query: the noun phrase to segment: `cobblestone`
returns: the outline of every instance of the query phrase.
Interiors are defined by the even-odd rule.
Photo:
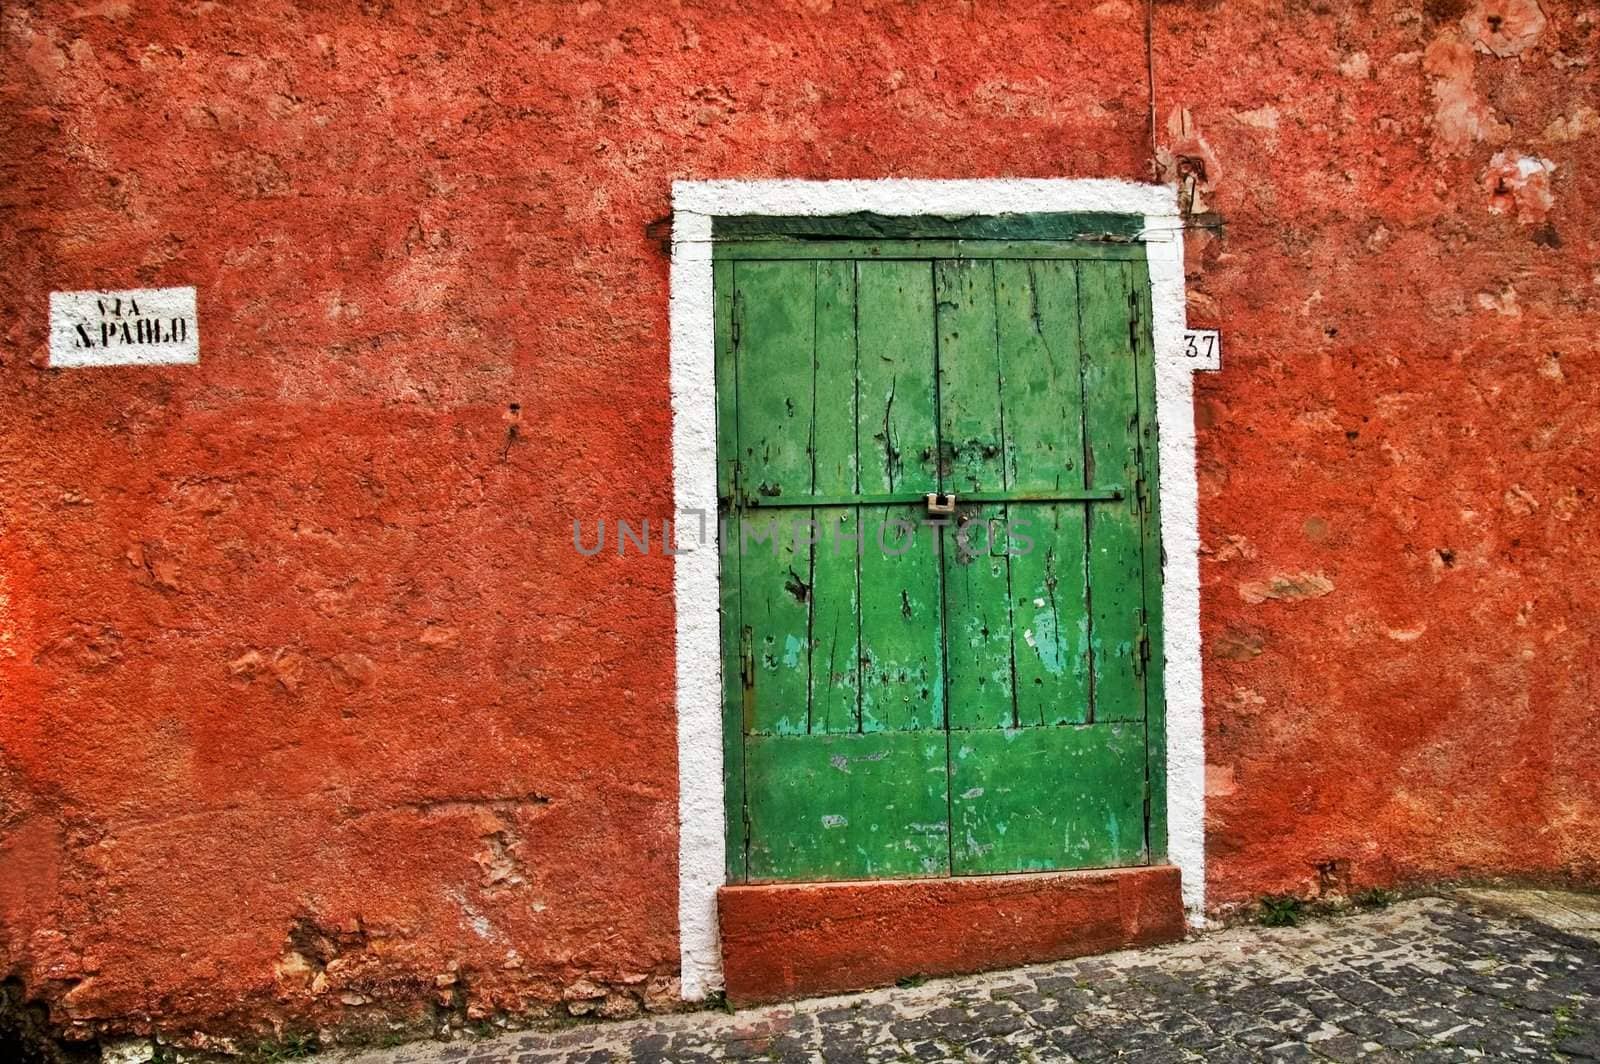
[[[1289,929],[1234,928],[1167,947],[732,1014],[705,1012],[606,1024],[558,1033],[521,1032],[475,1043],[426,1043],[348,1056],[349,1064],[530,1064],[749,1060],[838,1064],[940,1061],[1001,1062],[1365,1061],[1600,1060],[1600,943],[1502,910],[1481,910],[1456,899],[1424,898],[1377,911]]]

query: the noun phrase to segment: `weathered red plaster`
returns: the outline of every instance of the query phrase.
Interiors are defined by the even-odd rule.
[[[670,507],[666,260],[646,226],[667,215],[673,177],[1151,176],[1145,10],[1129,0],[900,6],[657,4],[82,5],[22,0],[0,17],[0,966],[76,1030],[240,1029],[561,1008],[614,1014],[670,998],[676,968],[676,790],[670,561],[573,555],[571,519],[665,517]],[[1157,134],[1209,211],[1189,237],[1192,324],[1225,330],[1226,370],[1198,383],[1207,685],[1210,886],[1213,903],[1464,873],[1600,877],[1600,730],[1594,726],[1597,360],[1597,19],[1566,3],[1493,25],[1468,1],[1283,4],[1156,4]],[[166,284],[198,287],[202,358],[198,368],[45,370],[47,292]],[[1549,160],[1550,207],[1536,220],[1498,201],[1483,179],[1501,150]]]
[[[1226,170],[1207,196],[1220,227],[1189,233],[1190,324],[1225,330],[1225,372],[1197,379],[1207,717],[1209,899],[1227,908],[1271,891],[1311,895],[1454,876],[1515,875],[1600,879],[1600,731],[1594,714],[1600,582],[1597,572],[1596,448],[1600,440],[1600,158],[1589,123],[1600,84],[1600,21],[1574,4],[1429,0],[1425,3],[1157,5],[1156,46],[1161,115],[1183,106]],[[1545,160],[1535,190],[1486,181],[1496,162],[1519,155]]]
[[[885,985],[906,977],[956,974],[1046,961],[1178,940],[1185,934],[1179,874],[1173,867],[1021,875],[841,883],[734,886],[719,890],[719,930],[724,953],[727,994],[736,1003],[764,1002]]]

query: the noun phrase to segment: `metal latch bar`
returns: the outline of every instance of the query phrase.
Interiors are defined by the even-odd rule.
[[[924,492],[920,493],[856,494],[843,493],[785,497],[750,495],[742,500],[746,507],[752,509],[775,509],[850,506],[930,505],[930,499],[955,499],[955,493]],[[1120,485],[1110,485],[1082,491],[1009,491],[960,493],[961,503],[999,504],[1004,503],[1052,503],[1121,501],[1125,496],[1125,490]],[[930,513],[946,514],[954,511],[929,509]]]

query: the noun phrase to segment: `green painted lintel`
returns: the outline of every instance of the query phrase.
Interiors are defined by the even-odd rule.
[[[785,238],[768,238],[716,242],[713,253],[716,260],[795,260],[814,261],[852,259],[910,260],[1008,259],[1031,260],[1139,260],[1145,257],[1145,244],[1133,242],[955,239],[796,240]]]
[[[1137,243],[1145,220],[1137,214],[1095,213],[1040,213],[973,216],[943,216],[923,215],[889,216],[866,213],[810,217],[730,216],[713,219],[713,237],[718,241],[790,239],[798,241],[837,240],[973,239],[1017,241],[1033,240]]]

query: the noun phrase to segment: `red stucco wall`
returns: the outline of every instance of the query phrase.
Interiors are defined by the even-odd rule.
[[[1146,17],[1139,3],[782,6],[744,15],[735,5],[213,4],[100,4],[8,3],[0,17],[0,917],[0,967],[77,1029],[213,1029],[525,1012],[556,1004],[615,1014],[676,996],[676,794],[670,561],[659,557],[578,561],[570,546],[571,519],[662,517],[671,507],[665,262],[658,231],[674,177],[1150,176]],[[1190,234],[1191,323],[1225,329],[1227,369],[1199,387],[1212,902],[1475,873],[1600,876],[1600,748],[1591,678],[1597,623],[1595,463],[1600,285],[1598,19],[1579,4],[1396,4],[1157,4],[1153,40],[1162,159],[1197,178],[1204,229]],[[195,284],[203,352],[198,368],[46,370],[49,290]]]
[[[1597,716],[1600,388],[1600,14],[1582,4],[1429,0],[1425,4],[1309,5],[1289,19],[1250,17],[1236,5],[1158,7],[1157,67],[1167,72],[1161,116],[1187,107],[1193,126],[1167,137],[1204,159],[1223,233],[1190,235],[1191,324],[1223,327],[1230,356],[1225,373],[1198,383],[1211,903],[1222,906],[1260,894],[1489,873],[1600,877],[1600,725]],[[1540,159],[1555,172],[1518,180],[1516,158]]]

